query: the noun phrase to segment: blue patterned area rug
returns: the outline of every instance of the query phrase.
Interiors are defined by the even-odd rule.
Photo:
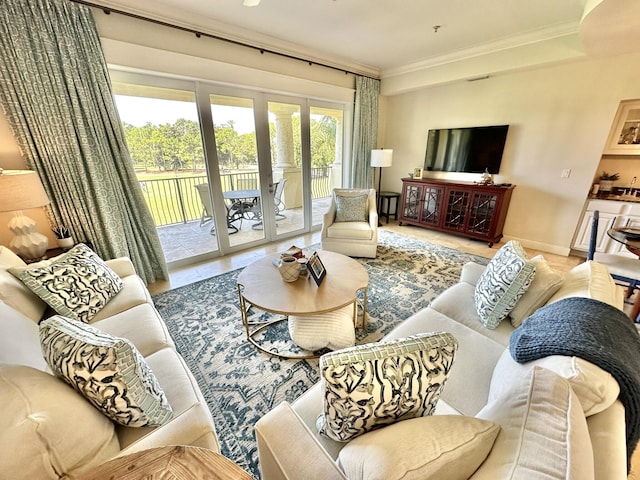
[[[153,296],[156,306],[164,319],[180,353],[193,373],[206,399],[213,416],[221,445],[222,453],[259,479],[257,451],[253,428],[257,420],[282,401],[292,402],[318,380],[318,360],[285,360],[260,352],[246,340],[239,307],[236,280],[240,269]],[[358,259],[367,269],[369,276],[367,328],[357,332],[357,344],[377,341],[399,323],[424,307],[443,290],[457,281],[463,264],[470,261],[486,264],[488,259],[381,230],[376,259]],[[286,348],[281,345],[289,342],[288,331],[285,324],[281,322],[282,328],[269,331],[275,348]],[[316,245],[304,249],[311,252]],[[258,311],[253,316],[264,316]]]

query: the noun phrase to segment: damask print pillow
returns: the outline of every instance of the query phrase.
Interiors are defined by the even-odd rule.
[[[398,421],[432,414],[453,363],[459,342],[450,334],[441,332],[421,334],[383,343],[361,345],[325,354],[320,359],[320,373],[324,396],[323,410],[316,425],[320,433],[336,441],[345,442],[364,433]]]
[[[535,275],[535,265],[526,259],[526,255],[520,243],[512,240],[500,248],[481,275],[476,285],[474,297],[477,312],[481,322],[486,328],[495,329],[503,319],[507,317],[518,301],[528,289]]]
[[[367,206],[368,194],[353,196],[355,195],[346,196],[336,195],[335,199],[336,203],[336,211],[335,222],[367,221]]]
[[[123,287],[123,283],[117,274],[113,272],[99,256],[84,244],[78,244],[67,252],[50,260],[46,260],[23,267],[10,268],[9,271],[18,278],[30,289],[50,306],[59,314],[85,322],[89,322]]]
[[[172,417],[172,410],[161,387],[153,373],[133,344],[126,339],[112,336],[90,325],[57,315],[47,319],[40,324],[40,340],[44,357],[54,374],[62,378],[111,419],[120,424],[131,427],[137,427],[161,425]]]

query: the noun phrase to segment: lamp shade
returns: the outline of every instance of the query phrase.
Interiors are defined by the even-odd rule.
[[[392,166],[393,149],[377,149],[371,151],[371,167],[387,167]]]
[[[50,203],[48,197],[36,172],[31,170],[5,170],[0,172],[0,212],[9,212],[41,207]]]

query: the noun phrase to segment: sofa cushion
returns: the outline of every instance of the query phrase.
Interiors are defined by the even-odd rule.
[[[342,449],[339,455],[339,462],[347,477],[351,480],[383,479],[388,480],[417,480],[431,478],[442,480],[466,480],[472,475],[489,454],[500,429],[495,423],[471,417],[456,415],[436,415],[406,420],[365,434],[355,439]]]
[[[166,423],[161,428],[151,427],[143,427],[135,428],[117,425],[117,429],[121,447],[134,451],[159,445],[180,444],[190,444],[205,447],[216,451],[220,450],[211,413],[194,377],[181,356],[173,348],[165,348],[150,355],[145,359],[164,391],[173,412],[173,418]],[[214,398],[216,397],[215,383],[206,384]]]
[[[405,419],[432,414],[454,360],[458,344],[454,337],[447,333],[428,333],[383,343],[361,345],[326,354],[320,358],[320,372],[324,398],[323,413],[318,417],[317,429],[323,434],[337,441],[346,441],[373,429]]]
[[[335,197],[336,209],[335,222],[367,221],[367,210],[368,194],[350,195],[342,195],[336,194]]]
[[[0,300],[0,363],[6,363],[27,366],[44,371],[49,371],[48,367],[42,355],[38,333],[38,325],[18,311]]]
[[[89,404],[84,398],[65,383],[51,374],[24,366],[12,365],[0,365],[0,443],[4,446],[0,450],[0,462],[3,478],[46,479],[57,479],[80,469],[99,465],[118,454],[120,450],[113,423]]]
[[[0,245],[0,300],[18,311],[36,323],[41,319],[47,307],[46,303],[42,300],[17,278],[8,271],[10,268],[19,267],[26,267],[26,263],[12,251],[6,247]]]
[[[54,316],[40,323],[40,337],[44,356],[53,372],[71,385],[107,416],[118,423],[135,427],[151,425],[160,425],[172,417],[172,412],[165,395],[157,380],[141,355],[128,340],[107,334],[90,325],[60,316]]]
[[[578,357],[572,356],[553,355],[521,364],[513,360],[508,348],[502,355],[494,368],[489,397],[489,403],[503,395],[519,378],[529,375],[529,371],[536,365],[552,371],[568,381],[572,389],[577,396],[582,406],[586,417],[600,412],[611,406],[617,400],[620,390],[619,385],[610,373],[587,361]]]
[[[508,315],[518,301],[525,293],[535,275],[535,266],[527,260],[523,249],[519,242],[510,241],[498,250],[482,274],[476,286],[474,296],[477,312],[483,325],[488,328],[493,329]]]
[[[460,323],[478,332],[485,337],[490,338],[506,347],[509,343],[509,339],[514,330],[510,322],[504,321],[499,323],[495,329],[488,329],[484,327],[477,312],[474,299],[475,286],[465,282],[458,282],[445,290],[433,300],[428,308],[435,310],[451,320],[455,323]]]
[[[472,480],[518,479],[537,480],[556,480],[574,479],[589,480],[594,478],[594,464],[592,447],[586,420],[580,402],[567,381],[551,371],[535,365],[526,376],[521,377],[498,398],[489,403],[476,416],[499,424],[502,428],[489,455],[478,471],[472,476]]]
[[[85,322],[89,322],[99,310],[122,289],[123,284],[121,280],[104,262],[97,254],[84,244],[78,244],[67,252],[51,259],[39,262],[23,267],[13,267],[8,270],[20,279],[28,287],[54,309],[58,313]]]
[[[621,288],[614,281],[610,275],[606,266],[597,262],[591,261],[586,261],[573,268],[567,273],[561,286],[552,297],[548,300],[547,305],[569,297],[579,297],[590,298],[604,302],[621,309],[623,308],[623,299],[621,296]]]
[[[144,304],[149,304],[153,305],[152,299],[146,286],[140,277],[136,275],[131,275],[121,279],[124,287],[105,305],[95,315],[89,323],[108,318],[135,307]]]
[[[174,343],[167,329],[166,325],[153,305],[144,303],[104,319],[97,321],[92,321],[91,325],[106,333],[119,337],[124,337],[133,344],[140,353],[145,358],[152,353],[166,347],[174,347]]]
[[[327,237],[330,238],[347,239],[364,240],[368,240],[372,238],[373,232],[369,223],[364,221],[360,222],[351,221],[353,222],[342,222],[334,223],[327,228]]]
[[[535,265],[535,275],[530,285],[511,311],[509,315],[512,326],[516,328],[520,326],[524,320],[539,308],[545,304],[560,287],[563,281],[564,276],[553,270],[549,265],[542,255],[534,256],[530,261]]]

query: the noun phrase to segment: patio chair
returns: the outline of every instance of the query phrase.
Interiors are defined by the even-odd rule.
[[[201,226],[205,224],[209,221],[213,221],[213,208],[211,199],[207,183],[203,183],[195,185],[197,191],[201,201],[203,207],[202,210],[200,225]],[[210,232],[211,235],[215,235],[215,223],[213,223]]]
[[[284,219],[287,217],[282,213],[286,208],[282,197],[285,185],[287,180],[284,178],[274,184],[274,196],[275,214],[276,220],[280,219]],[[252,228],[258,230],[262,230],[263,228],[261,206],[259,201],[247,212],[255,214],[249,219],[258,220],[258,222],[252,225]]]
[[[284,178],[275,184],[274,194],[275,212],[276,218],[283,219],[287,217],[281,212],[287,209],[282,198],[284,187],[288,179]]]

